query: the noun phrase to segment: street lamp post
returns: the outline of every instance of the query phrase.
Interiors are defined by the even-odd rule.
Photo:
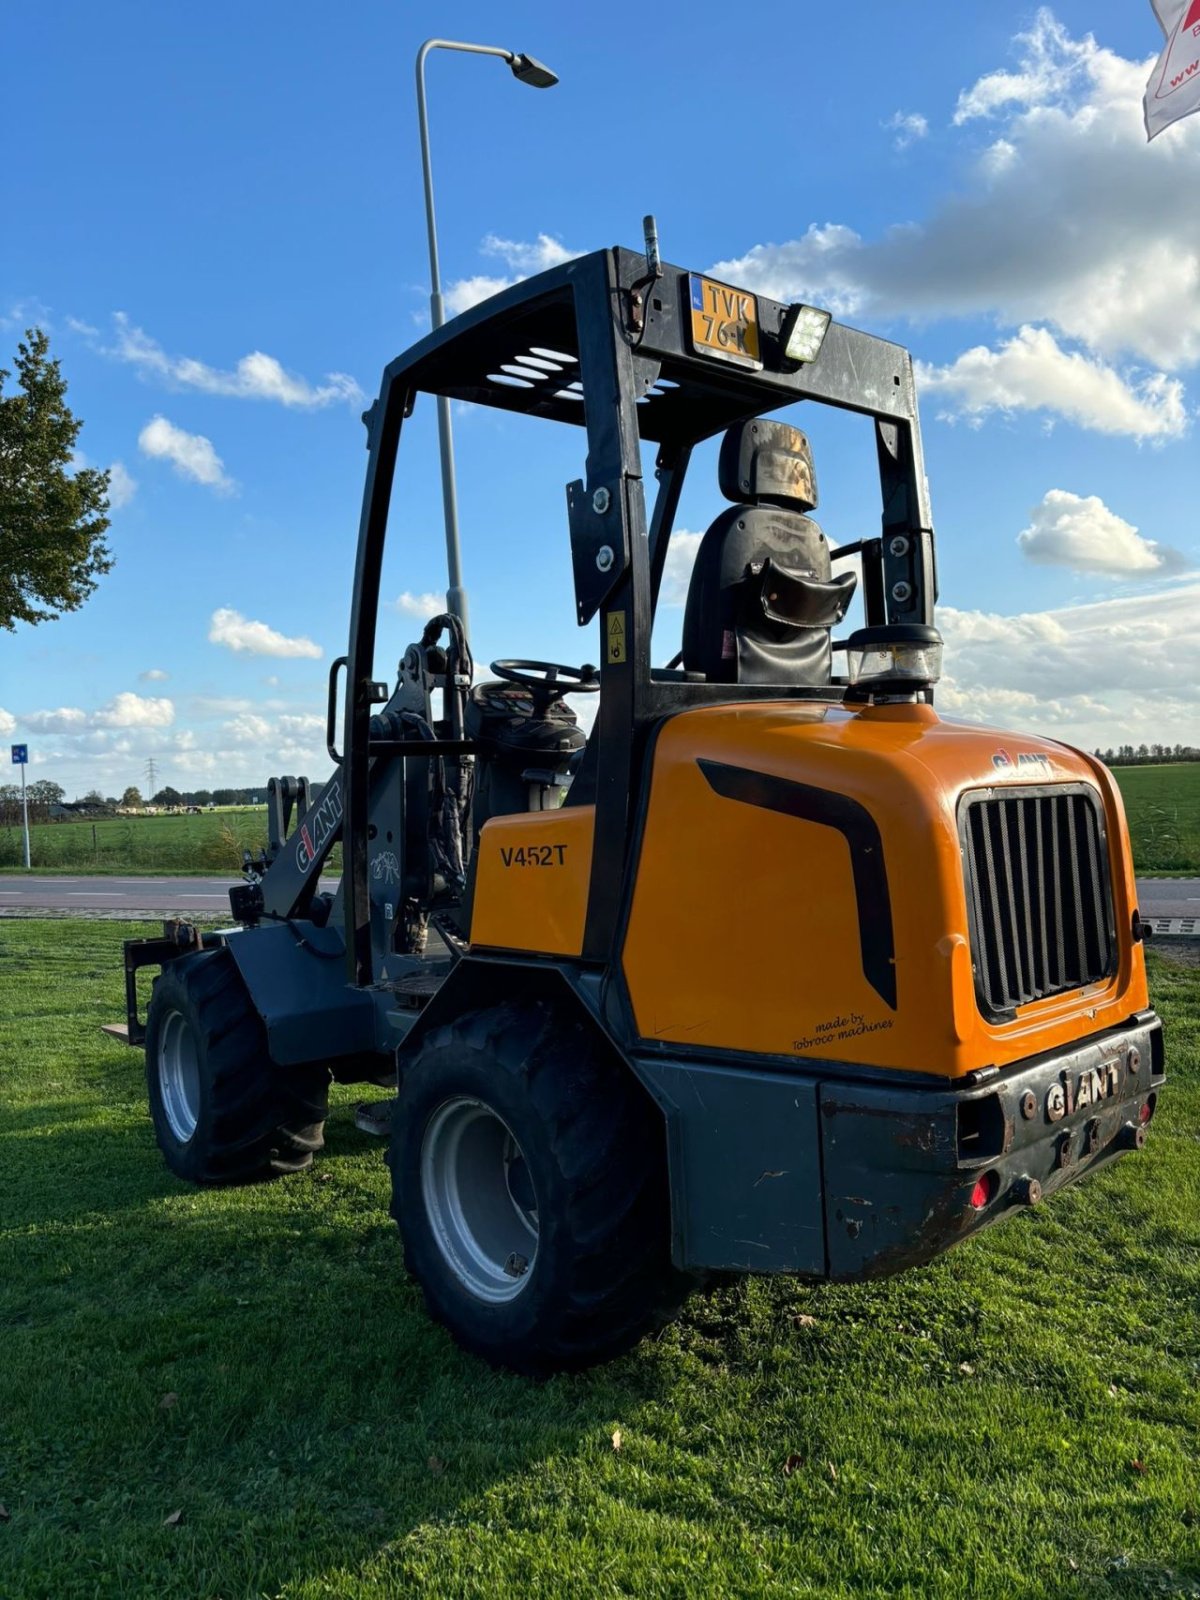
[[[445,322],[438,253],[425,86],[425,60],[431,50],[440,49],[498,57],[507,63],[516,78],[535,88],[550,88],[558,82],[557,76],[535,58],[497,47],[431,38],[421,46],[416,58],[416,81],[431,278],[431,313],[433,329],[439,329]],[[437,396],[437,411],[448,569],[447,609],[460,617],[468,633],[468,603],[462,576],[450,403],[446,395]]]

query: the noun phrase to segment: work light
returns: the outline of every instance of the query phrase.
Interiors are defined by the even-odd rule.
[[[817,358],[831,320],[831,312],[801,304],[790,305],[784,317],[780,336],[786,358],[797,363],[812,362]]]

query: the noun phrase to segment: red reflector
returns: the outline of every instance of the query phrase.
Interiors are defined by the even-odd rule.
[[[998,1177],[994,1170],[981,1175],[977,1180],[971,1193],[970,1204],[975,1210],[982,1210],[989,1204],[996,1194],[998,1186]]]
[[[1139,1120],[1142,1124],[1146,1124],[1151,1120],[1154,1110],[1153,1097],[1149,1097],[1142,1105],[1139,1110]]]

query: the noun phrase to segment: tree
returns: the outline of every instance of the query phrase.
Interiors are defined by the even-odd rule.
[[[124,808],[141,808],[144,803],[139,789],[131,784],[123,793],[120,804]]]
[[[104,804],[104,798],[101,792],[97,789],[93,788],[86,793],[83,797],[84,802],[90,804]]]
[[[0,626],[12,632],[18,621],[34,624],[77,609],[97,587],[97,578],[111,569],[112,559],[103,537],[109,525],[108,472],[85,467],[69,471],[81,423],[66,406],[66,385],[57,360],[48,359],[49,342],[45,333],[35,327],[18,346],[16,365],[19,392],[6,396],[3,391],[9,372],[0,368]]]
[[[28,785],[28,796],[30,803],[47,806],[62,803],[65,798],[65,791],[62,786],[50,780],[38,780]]]
[[[182,804],[182,795],[171,786],[165,786],[153,796],[152,804],[169,806]]]

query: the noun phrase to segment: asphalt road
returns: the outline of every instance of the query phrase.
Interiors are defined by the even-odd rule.
[[[1175,878],[1171,879],[1139,879],[1139,911],[1144,918],[1200,917],[1200,878]]]
[[[237,877],[162,878],[38,876],[38,874],[0,876],[0,909],[47,910],[61,914],[73,910],[161,914],[186,913],[217,915],[229,912],[228,887]]]
[[[0,876],[0,913],[7,909],[26,911],[49,910],[61,915],[72,910],[103,911],[115,916],[126,912],[160,914],[187,913],[217,915],[229,913],[228,889],[237,877],[142,878],[39,876],[33,874]],[[1200,916],[1200,879],[1139,879],[1139,908],[1144,918]]]

